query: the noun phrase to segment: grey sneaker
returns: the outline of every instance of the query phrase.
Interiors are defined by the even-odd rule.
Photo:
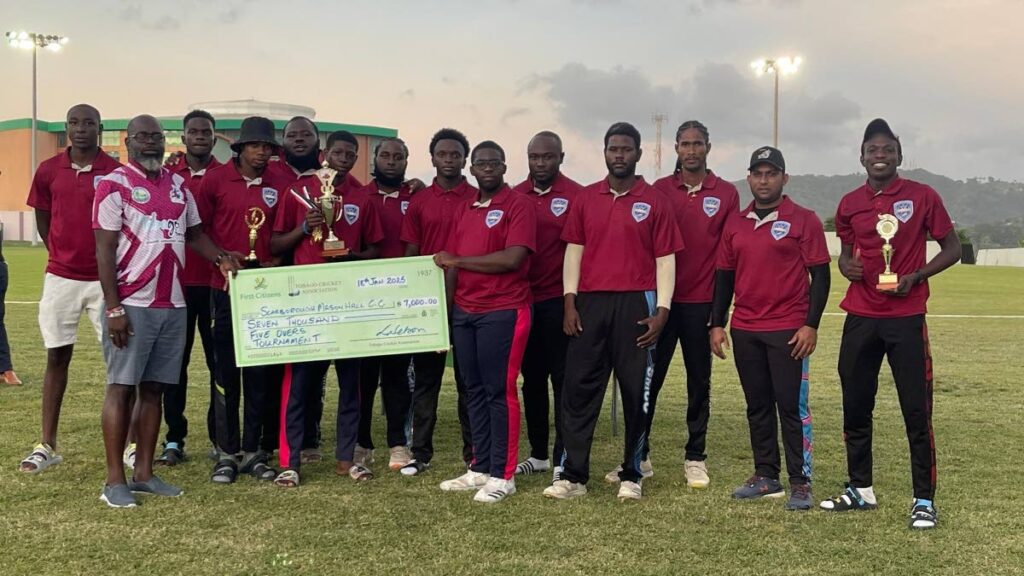
[[[786,510],[808,510],[813,506],[811,488],[810,483],[806,484],[791,484],[790,496],[786,506]]]
[[[732,497],[736,499],[756,499],[764,497],[771,498],[779,498],[785,496],[785,492],[781,484],[778,480],[768,478],[754,475],[732,493]]]
[[[128,508],[137,506],[137,502],[126,484],[117,484],[113,486],[105,485],[101,493],[100,499],[110,507],[115,508]]]
[[[178,497],[184,493],[182,489],[166,483],[154,474],[149,481],[143,482],[136,481],[134,478],[128,484],[129,490],[134,493],[143,493],[169,497]]]

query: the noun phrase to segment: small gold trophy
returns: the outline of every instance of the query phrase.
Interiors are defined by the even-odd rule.
[[[893,250],[890,240],[894,237],[898,229],[898,221],[896,217],[890,214],[879,214],[876,229],[879,235],[884,241],[882,248],[882,255],[884,260],[885,266],[884,272],[879,275],[878,282],[876,289],[880,291],[892,291],[897,289],[899,282],[897,274],[893,273],[891,269],[891,261]]]
[[[324,258],[333,258],[347,255],[351,251],[345,246],[345,242],[336,236],[333,229],[333,225],[341,216],[338,205],[342,203],[342,197],[335,194],[334,181],[337,171],[329,167],[325,160],[321,169],[316,172],[321,184],[321,195],[319,200],[321,211],[324,217],[327,230],[327,236],[323,244],[323,249],[321,253]]]
[[[258,231],[264,224],[266,220],[266,216],[263,210],[258,207],[250,207],[245,216],[245,223],[249,230],[248,236],[250,249],[249,253],[245,259],[245,263],[247,267],[258,266],[258,258],[255,251],[255,247],[258,236]]]

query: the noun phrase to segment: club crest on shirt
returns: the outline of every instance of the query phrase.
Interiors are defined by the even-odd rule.
[[[633,204],[631,213],[634,220],[639,223],[646,219],[650,215],[651,207],[649,204],[642,202],[637,202]]]
[[[105,175],[95,175],[93,179],[93,187],[94,189],[98,187],[99,182],[103,179]]]
[[[263,187],[262,190],[262,198],[264,202],[268,208],[273,208],[276,204],[278,200],[278,192],[276,189],[269,187]]]
[[[139,186],[132,188],[131,195],[133,201],[137,203],[143,204],[148,202],[151,198],[150,192],[146,188]]]
[[[400,206],[401,213],[404,215],[405,214],[407,210],[409,205],[409,201],[401,201]]]
[[[492,210],[487,213],[485,220],[485,223],[488,228],[492,228],[500,222],[503,216],[504,212],[501,210]]]
[[[790,223],[785,221],[777,221],[772,224],[770,231],[773,238],[777,241],[787,236],[791,227]]]
[[[181,204],[185,204],[185,196],[183,192],[178,184],[172,184],[172,186],[169,194],[169,198],[172,203]]]
[[[721,202],[718,198],[709,196],[704,198],[703,203],[703,211],[709,218],[714,216],[719,210]]]
[[[893,215],[899,220],[904,223],[907,223],[914,213],[914,206],[912,200],[901,200],[903,201],[898,201],[893,204]]]
[[[359,218],[360,210],[358,206],[353,204],[345,204],[343,209],[344,217],[346,221],[349,225],[353,225],[357,222]]]
[[[562,198],[555,198],[551,200],[550,207],[551,212],[553,213],[555,217],[559,217],[567,211],[569,204],[568,199]]]

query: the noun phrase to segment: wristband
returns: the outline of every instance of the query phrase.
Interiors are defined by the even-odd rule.
[[[126,315],[126,311],[123,306],[120,305],[113,308],[107,309],[105,312],[105,317],[109,319],[121,317]]]

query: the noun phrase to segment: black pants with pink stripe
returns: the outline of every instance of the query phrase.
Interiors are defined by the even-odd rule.
[[[931,354],[924,315],[899,318],[870,318],[848,314],[844,326],[838,364],[843,394],[844,432],[850,482],[855,488],[872,486],[872,451],[873,413],[878,386],[878,378],[883,358],[887,357],[895,383],[909,443],[914,498],[933,500],[936,486],[936,453],[931,419],[933,391]]]
[[[517,465],[520,428],[520,407],[518,396],[517,381],[531,326],[531,310],[528,304],[515,309],[476,314],[469,313],[456,306],[453,314],[452,337],[466,389],[468,410],[473,443],[473,460],[469,469],[497,478],[512,479]]]
[[[279,459],[281,467],[297,471],[300,467],[301,451],[308,428],[307,420],[315,416],[314,411],[316,399],[320,397],[327,371],[330,365],[329,361],[296,363],[286,366],[282,392]],[[339,397],[336,424],[336,443],[335,456],[338,461],[352,461],[359,427],[360,395],[359,370],[359,359],[335,360],[335,367],[339,384]]]

